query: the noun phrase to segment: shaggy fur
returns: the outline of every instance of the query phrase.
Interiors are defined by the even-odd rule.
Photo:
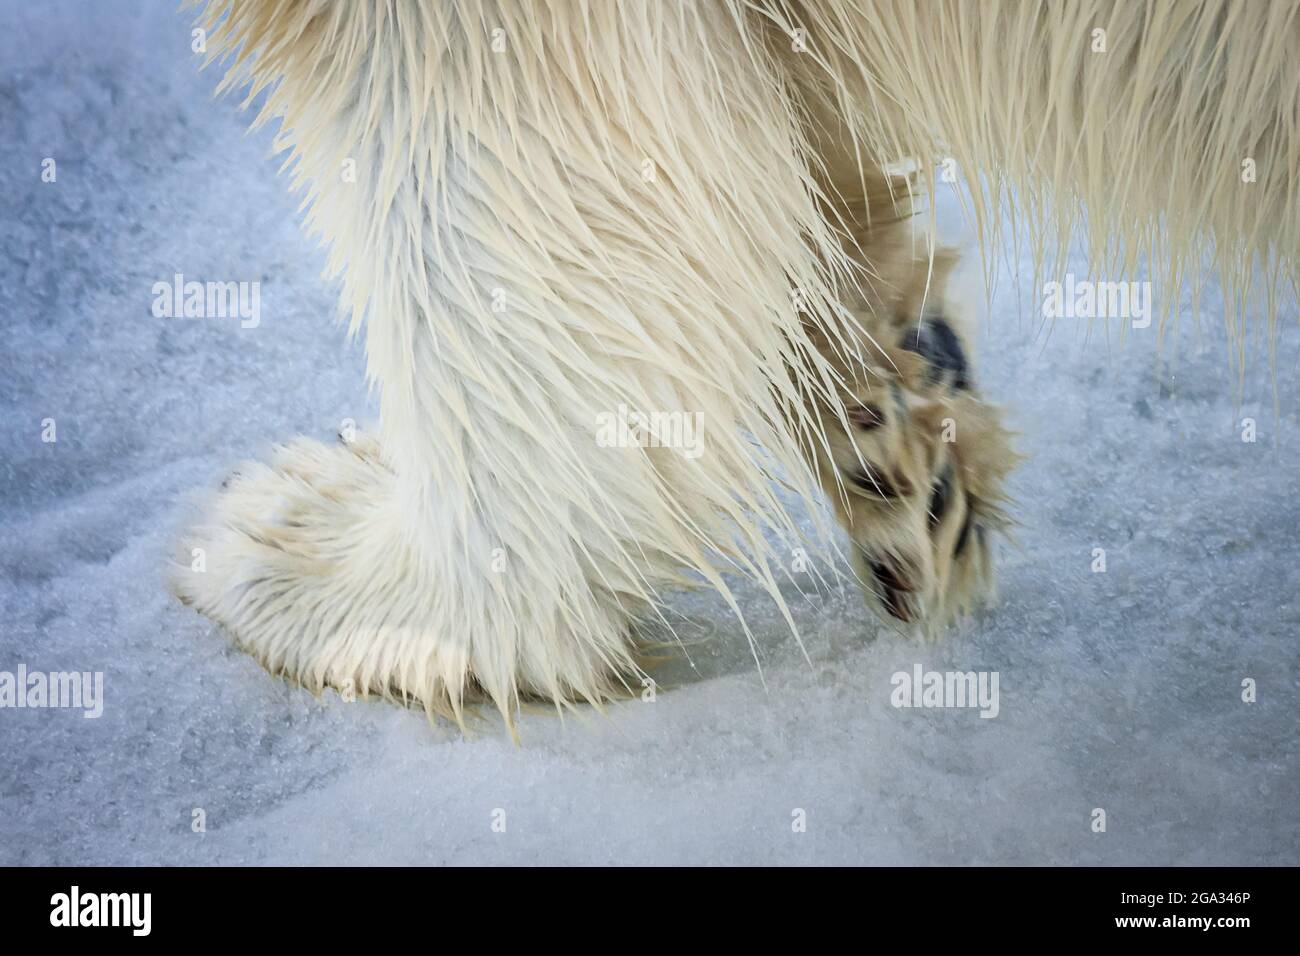
[[[994,408],[946,378],[945,297],[924,240],[877,233],[906,215],[911,184],[882,172],[903,159],[923,170],[950,156],[970,180],[983,248],[992,249],[999,208],[1009,203],[1041,253],[1061,249],[1084,207],[1096,260],[1131,273],[1139,255],[1154,254],[1167,272],[1166,309],[1212,247],[1236,308],[1259,263],[1270,293],[1294,278],[1300,72],[1287,57],[1298,39],[1295,3],[1082,1],[1044,4],[838,0],[701,2],[211,0],[205,17],[212,55],[234,55],[223,87],[271,88],[258,122],[277,116],[310,228],[326,238],[355,332],[364,326],[369,374],[382,393],[376,436],[337,448],[298,438],[269,464],[244,467],[183,545],[208,553],[206,572],[178,571],[175,589],[271,668],[313,687],[342,684],[410,699],[461,720],[465,701],[486,693],[511,725],[521,696],[600,703],[637,675],[631,623],[661,607],[663,588],[699,580],[721,592],[745,626],[723,572],[757,580],[789,618],[778,585],[796,547],[831,557],[826,521],[806,541],[773,489],[778,479],[808,502],[825,486],[851,533],[883,608],[897,617],[941,619],[966,601],[987,571],[987,553],[957,548],[968,511],[996,526],[1000,478],[1011,462]],[[599,448],[594,424],[618,406],[702,414],[704,453],[694,460],[671,448]],[[906,514],[890,517],[883,501],[847,503],[844,476],[869,463],[874,476],[907,472]],[[863,431],[867,386],[901,392],[895,433]],[[934,411],[957,410],[958,442],[934,442]],[[1243,158],[1254,159],[1259,181],[1246,186],[1238,176]],[[1107,53],[1089,52],[1095,27],[1106,29]],[[929,524],[936,488],[943,488],[944,516]],[[873,259],[871,247],[909,251]]]

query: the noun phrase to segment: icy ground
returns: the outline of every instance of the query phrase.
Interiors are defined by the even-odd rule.
[[[103,670],[107,709],[98,721],[64,710],[0,710],[0,863],[1015,863],[1300,864],[1296,717],[1300,573],[1296,333],[1283,334],[1278,353],[1279,420],[1258,342],[1240,409],[1216,313],[1187,314],[1161,362],[1153,329],[1132,332],[1124,348],[1067,320],[1039,335],[1034,289],[1003,276],[983,340],[982,383],[1011,406],[1032,460],[1016,475],[1021,549],[1002,548],[1001,606],[928,647],[877,626],[850,592],[797,608],[813,665],[805,663],[770,607],[755,596],[746,608],[762,640],[766,689],[721,602],[694,595],[677,602],[698,668],[667,666],[658,698],[562,722],[545,712],[525,716],[519,749],[489,720],[472,740],[387,703],[319,699],[270,678],[210,623],[167,596],[161,571],[187,492],[215,484],[236,463],[295,433],[332,437],[342,419],[370,417],[360,354],[333,323],[335,292],[318,278],[323,254],[301,235],[265,133],[247,137],[233,101],[212,101],[213,75],[195,76],[188,26],[169,3],[0,3],[0,309],[7,335],[0,359],[3,465],[0,469],[0,669]],[[150,286],[179,272],[189,277],[262,280],[262,325],[153,318]],[[913,668],[999,671],[1000,716],[986,720],[969,710],[902,710],[890,706],[891,674]],[[57,183],[39,181],[45,156],[57,159]],[[1090,573],[1093,548],[1106,548],[1107,573]],[[1241,418],[1257,420],[1258,442],[1241,441]],[[57,420],[57,443],[40,441],[42,418]],[[1093,808],[1107,811],[1106,833],[1091,832]],[[1241,701],[1245,677],[1258,682],[1258,702]],[[191,832],[193,809],[206,812],[206,833]],[[506,833],[491,828],[496,809],[506,810]],[[794,832],[795,809],[806,812],[806,832]]]

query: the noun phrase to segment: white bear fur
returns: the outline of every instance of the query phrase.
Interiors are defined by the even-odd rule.
[[[486,694],[511,726],[522,697],[597,703],[639,684],[632,622],[662,607],[663,589],[695,579],[717,589],[745,622],[722,573],[758,580],[780,609],[783,567],[796,547],[829,554],[826,511],[807,541],[773,490],[778,479],[805,501],[821,501],[807,450],[825,446],[825,429],[807,408],[834,391],[837,375],[809,337],[809,327],[851,357],[870,336],[841,303],[873,278],[846,249],[827,170],[850,162],[865,181],[891,160],[952,157],[972,180],[986,249],[1001,202],[1013,194],[1047,249],[1087,201],[1096,249],[1161,256],[1178,282],[1212,237],[1233,283],[1243,284],[1253,256],[1292,263],[1297,237],[1295,133],[1298,73],[1267,26],[1294,38],[1293,4],[1253,4],[1222,30],[1225,54],[1201,71],[1214,55],[1201,36],[1218,15],[1215,2],[1153,7],[1155,36],[1132,4],[1082,0],[1035,14],[1031,5],[840,0],[472,2],[211,0],[205,18],[211,52],[236,55],[223,85],[270,89],[260,121],[276,116],[311,229],[323,236],[382,403],[377,434],[349,446],[295,439],[268,465],[244,465],[182,546],[206,550],[206,571],[178,570],[175,589],[269,667],[315,688],[328,684],[411,699],[462,721],[466,702]],[[691,461],[672,449],[598,448],[596,417],[620,406],[703,413],[705,453]],[[1241,203],[1231,162],[1250,149],[1260,164],[1259,196],[1292,196],[1292,203]],[[1091,24],[1110,25],[1111,60],[1085,59]],[[829,155],[819,118],[829,115],[839,155]],[[1152,105],[1121,106],[1135,83]],[[1172,230],[1161,238],[1149,228],[1161,216]]]

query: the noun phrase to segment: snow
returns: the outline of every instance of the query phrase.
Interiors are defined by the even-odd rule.
[[[265,132],[247,136],[234,100],[212,101],[213,74],[196,75],[187,21],[170,2],[0,2],[0,305],[9,333],[0,357],[4,457],[0,472],[0,667],[105,672],[105,715],[96,721],[62,709],[0,710],[0,864],[461,863],[1300,864],[1297,737],[1300,516],[1297,347],[1293,313],[1278,343],[1276,412],[1264,345],[1255,340],[1240,407],[1217,314],[1184,311],[1160,355],[1154,329],[1131,330],[1123,344],[1072,319],[1040,331],[1034,285],[1003,273],[982,336],[982,387],[1009,405],[1031,459],[1015,476],[1020,545],[1000,549],[1001,604],[929,646],[879,626],[851,591],[796,605],[810,667],[771,608],[749,589],[746,609],[763,647],[763,680],[722,601],[700,593],[674,599],[696,669],[679,660],[662,668],[654,702],[633,701],[561,721],[544,709],[524,716],[517,748],[490,717],[468,738],[391,704],[314,696],[269,677],[209,622],[172,600],[161,583],[164,558],[194,489],[212,487],[238,462],[297,432],[331,438],[344,418],[371,419],[360,348],[347,346],[319,248],[303,237]],[[151,286],[174,275],[262,281],[261,324],[153,317]],[[999,672],[1000,713],[891,707],[891,674],[926,669]],[[57,159],[57,183],[40,182],[42,158]],[[1241,418],[1258,422],[1258,442],[1241,441]],[[40,441],[43,418],[56,419],[57,443]],[[1107,572],[1090,572],[1095,547],[1106,549]],[[1258,701],[1242,702],[1242,679],[1257,681]],[[1092,809],[1106,810],[1106,833],[1092,832]],[[191,830],[194,809],[205,811],[206,833]]]

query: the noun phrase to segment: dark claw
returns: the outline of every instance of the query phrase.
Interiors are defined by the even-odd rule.
[[[914,589],[911,583],[900,576],[892,566],[879,562],[871,562],[871,569],[878,582],[888,590],[904,592],[910,592]]]
[[[868,403],[862,403],[847,410],[847,418],[850,423],[864,430],[870,430],[885,424],[884,413],[875,405]]]
[[[968,499],[965,519],[954,548],[954,557],[960,557],[966,546],[972,526],[973,507],[974,503],[973,499]],[[977,534],[979,530],[977,527]]]
[[[861,471],[851,474],[849,478],[852,484],[861,489],[885,500],[892,500],[911,492],[909,488],[905,488],[901,491],[877,468],[867,463]]]
[[[929,527],[933,529],[940,525],[946,511],[951,493],[951,470],[946,468],[935,482],[929,506]]]
[[[898,596],[892,592],[885,592],[885,596],[884,600],[885,608],[895,618],[906,624],[911,624],[911,611],[907,610],[907,606],[904,602],[898,601]]]
[[[932,383],[939,383],[951,376],[951,387],[959,391],[969,389],[968,365],[960,340],[947,321],[936,316],[924,320],[907,330],[902,344],[904,348],[922,356],[930,366],[929,378]]]
[[[887,587],[883,587],[881,598],[882,603],[887,612],[895,618],[905,623],[911,623],[911,614],[905,601],[900,599],[898,593]]]

